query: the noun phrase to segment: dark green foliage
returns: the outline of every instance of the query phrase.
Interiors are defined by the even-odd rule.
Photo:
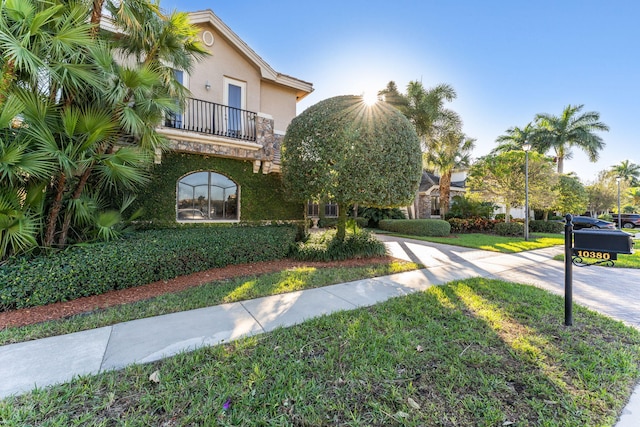
[[[213,171],[226,176],[238,184],[240,188],[240,219],[244,221],[267,220],[283,220],[302,219],[304,210],[301,204],[292,202],[286,199],[282,183],[281,176],[272,174],[253,173],[253,166],[251,162],[215,157],[182,153],[168,153],[163,155],[161,164],[153,166],[151,183],[140,191],[133,210],[141,207],[145,210],[142,219],[155,222],[175,222],[176,214],[176,186],[179,179],[186,174],[196,171]]]
[[[324,262],[360,258],[378,257],[387,255],[385,245],[374,237],[371,233],[365,230],[358,230],[354,233],[349,231],[344,240],[336,239],[336,230],[331,230],[321,233],[313,233],[307,242],[303,243],[299,243],[293,247],[291,256],[295,259],[303,261],[320,261]]]
[[[462,195],[457,195],[452,198],[452,204],[444,219],[457,218],[474,218],[476,217],[489,219],[493,217],[496,205],[490,202],[472,200]]]
[[[386,219],[406,219],[405,214],[398,208],[386,208],[366,207],[362,207],[358,209],[359,216],[368,219],[368,227],[377,228],[379,227],[379,221]]]
[[[338,218],[333,217],[331,218],[326,218],[318,220],[318,228],[334,228],[337,226]],[[356,223],[358,227],[363,228],[368,226],[369,222],[368,218],[356,217]]]
[[[201,227],[176,230],[153,230],[136,233],[126,239],[113,242],[75,247],[46,256],[30,259],[24,258],[13,260],[0,268],[0,311],[40,305],[103,293],[111,290],[133,287],[209,269],[228,265],[281,259],[286,257],[295,238],[296,230],[295,226],[228,227]]]
[[[495,219],[500,221],[504,221],[506,217],[506,214],[504,213],[500,213],[495,215]]]
[[[380,102],[368,107],[360,96],[340,96],[324,100],[310,107],[294,119],[288,127],[283,143],[282,159],[283,177],[289,196],[297,201],[320,200],[329,197],[339,205],[338,239],[345,238],[346,207],[351,204],[384,207],[407,206],[414,198],[421,178],[422,166],[420,143],[413,124],[399,111],[386,103]]]
[[[450,218],[448,221],[451,226],[451,233],[492,233],[496,224],[503,221],[487,219],[485,218],[476,217],[472,218]]]
[[[421,157],[420,144],[413,125],[396,109],[384,103],[380,103],[367,107],[360,96],[340,96],[324,100],[310,107],[294,119],[289,126],[284,140],[282,157],[284,181],[291,197],[299,201],[319,200],[328,195],[340,204],[356,203],[368,206],[404,206],[413,199],[421,177]]]
[[[534,220],[529,222],[529,228],[530,232],[549,233],[561,233],[564,228],[564,224],[560,222],[552,221]]]
[[[425,236],[447,236],[450,234],[451,226],[447,221],[436,219],[415,219],[413,220],[381,220],[379,223],[379,228],[383,230],[390,231],[402,234]]]
[[[517,222],[511,222],[507,223],[505,222],[495,223],[494,232],[499,235],[504,236],[524,236],[524,224]]]

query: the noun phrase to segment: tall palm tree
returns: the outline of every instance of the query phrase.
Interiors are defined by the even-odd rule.
[[[449,207],[451,180],[452,172],[456,169],[469,167],[471,162],[471,152],[475,145],[475,139],[469,138],[460,131],[457,127],[453,127],[442,132],[440,136],[431,140],[428,145],[428,149],[423,154],[423,159],[425,167],[432,170],[440,176],[439,186],[440,202],[440,212],[443,217],[448,212]]]
[[[599,113],[591,112],[580,113],[584,105],[570,105],[565,108],[560,116],[556,116],[549,114],[537,114],[535,120],[538,128],[537,135],[537,150],[543,154],[552,149],[555,151],[557,162],[557,173],[563,173],[563,164],[565,159],[571,159],[571,147],[577,147],[583,150],[588,156],[589,160],[593,162],[597,161],[600,151],[604,148],[605,144],[601,137],[594,132],[608,131],[609,127],[601,121]]]
[[[384,96],[385,101],[390,103],[400,110],[414,125],[417,133],[420,138],[423,152],[427,153],[432,149],[439,151],[444,157],[447,150],[442,148],[450,139],[441,140],[441,138],[455,132],[459,132],[462,126],[462,121],[457,113],[445,107],[445,103],[455,100],[457,94],[451,85],[441,84],[426,90],[420,81],[412,81],[408,83],[406,95],[400,94],[394,82],[390,82],[385,90],[379,92],[379,95]],[[441,194],[441,202],[445,201],[448,209],[448,196],[445,200]],[[418,196],[412,208],[417,211]],[[449,186],[445,192],[449,192]]]
[[[612,166],[611,170],[611,174],[619,177],[624,181],[626,181],[629,185],[633,186],[637,186],[640,179],[640,165],[632,163],[628,160],[624,160],[618,165]]]
[[[526,143],[533,144],[536,134],[536,130],[532,123],[528,123],[523,129],[517,126],[507,129],[504,135],[500,135],[496,140],[498,146],[491,151],[491,154],[498,154],[504,152],[518,150],[522,150],[522,146]]]

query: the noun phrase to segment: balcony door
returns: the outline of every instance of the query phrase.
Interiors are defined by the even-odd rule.
[[[226,133],[227,136],[235,138],[240,138],[243,134],[244,123],[243,122],[243,112],[246,108],[246,84],[247,83],[228,78],[224,78],[224,102],[228,107],[227,116],[225,121]]]
[[[184,129],[183,114],[173,113],[168,113],[165,118],[165,126],[178,129]],[[173,73],[176,81],[182,85],[186,87],[186,82],[185,84],[186,76],[183,70],[173,69]]]

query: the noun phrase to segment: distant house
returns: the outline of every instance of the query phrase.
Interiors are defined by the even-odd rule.
[[[414,208],[417,213],[417,218],[440,218],[440,193],[439,186],[440,178],[431,172],[423,171],[422,178],[419,187],[418,196],[414,204]],[[450,188],[450,197],[449,204],[451,204],[451,199],[457,195],[463,195],[465,192],[466,171],[457,171],[452,174],[452,180]]]
[[[256,53],[210,10],[189,13],[191,23],[199,27],[201,41],[211,54],[196,65],[192,73],[188,74],[182,70],[175,70],[175,75],[190,92],[183,113],[167,116],[157,129],[169,139],[171,151],[167,153],[157,153],[152,182],[138,199],[147,219],[184,222],[198,222],[254,220],[293,219],[302,218],[304,207],[287,201],[282,189],[280,171],[280,148],[287,127],[296,114],[296,103],[314,90],[311,83],[277,72]]]

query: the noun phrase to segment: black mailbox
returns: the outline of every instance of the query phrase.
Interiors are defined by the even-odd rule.
[[[595,258],[609,260],[607,259],[617,260],[617,254],[633,254],[633,238],[628,234],[618,230],[612,230],[608,231],[588,229],[582,230],[574,231],[574,239],[573,254],[580,257]]]

